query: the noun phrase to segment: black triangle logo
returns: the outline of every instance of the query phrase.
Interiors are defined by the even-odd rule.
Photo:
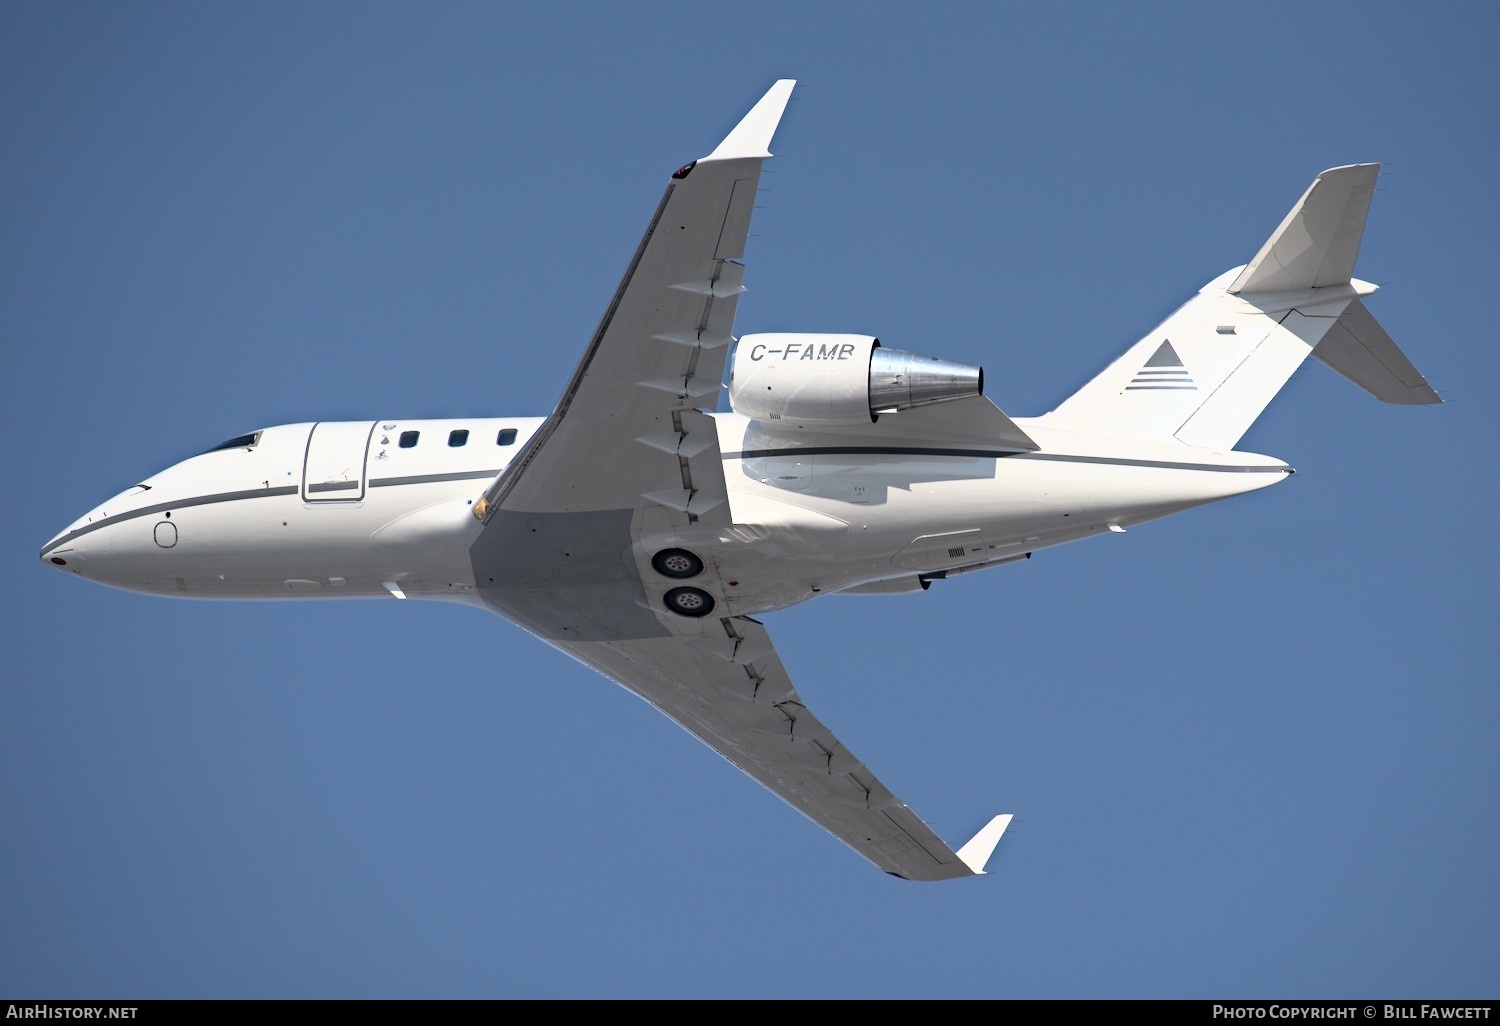
[[[1148,368],[1171,367],[1183,367],[1182,362],[1169,340],[1164,340],[1161,345],[1144,366]]]

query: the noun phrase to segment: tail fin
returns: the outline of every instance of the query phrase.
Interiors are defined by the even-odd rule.
[[[1172,436],[1190,445],[1222,449],[1232,448],[1309,354],[1384,401],[1425,405],[1442,402],[1359,300],[1378,288],[1352,276],[1379,164],[1363,164],[1331,169],[1320,174],[1251,261],[1220,276],[1102,372],[1043,419],[1053,427],[1150,439]]]

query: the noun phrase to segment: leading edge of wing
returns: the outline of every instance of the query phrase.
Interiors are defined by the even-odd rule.
[[[681,636],[575,643],[552,641],[556,646],[638,695],[764,787],[889,875],[913,881],[935,881],[980,875],[1010,822],[1010,814],[992,817],[969,841],[955,850],[904,804],[809,710],[792,684],[763,624],[747,617],[726,617],[697,637]]]

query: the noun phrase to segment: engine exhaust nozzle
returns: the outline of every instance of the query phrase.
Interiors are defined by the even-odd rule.
[[[983,371],[981,367],[895,349],[875,348],[871,355],[869,375],[869,399],[872,414],[891,413],[920,406],[982,395]]]

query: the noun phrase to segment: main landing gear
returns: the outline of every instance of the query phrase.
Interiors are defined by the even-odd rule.
[[[700,589],[689,587],[678,587],[668,591],[664,597],[667,606],[671,611],[687,617],[697,618],[705,616],[712,612],[716,600],[708,593]]]
[[[697,576],[704,568],[703,561],[693,553],[680,548],[669,548],[658,552],[652,559],[653,568],[664,576],[675,579],[687,579]]]
[[[670,548],[656,553],[651,560],[653,568],[664,577],[676,580],[687,580],[697,576],[705,569],[702,559],[686,549]],[[712,612],[716,604],[712,595],[698,587],[680,586],[668,590],[664,596],[664,603],[669,610],[679,615],[692,618],[704,617]]]

